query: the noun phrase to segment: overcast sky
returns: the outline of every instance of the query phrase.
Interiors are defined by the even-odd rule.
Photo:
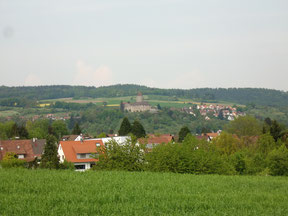
[[[65,84],[95,86],[131,83],[163,88],[233,87],[256,87],[277,89],[288,91],[288,0],[152,0],[18,0],[0,0],[0,85],[12,86]]]

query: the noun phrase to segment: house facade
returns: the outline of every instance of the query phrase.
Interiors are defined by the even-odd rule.
[[[72,141],[60,141],[60,142],[58,146],[58,154],[60,161],[60,163],[63,163],[66,159],[66,161],[71,162],[75,165],[76,170],[81,171],[88,170],[99,160],[94,158],[95,154],[97,154],[97,148],[102,147],[104,146],[102,140],[98,139],[96,140],[92,140]]]

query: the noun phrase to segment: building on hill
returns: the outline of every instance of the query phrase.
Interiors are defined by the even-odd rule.
[[[20,159],[24,160],[27,162],[33,161],[36,157],[41,160],[41,157],[44,151],[44,147],[46,143],[46,139],[38,139],[34,138],[31,140],[0,140],[0,160],[2,160],[7,152],[12,152],[16,154],[19,160]]]
[[[131,104],[132,103],[123,103],[124,107],[124,111],[133,112],[143,112],[147,111],[152,112],[157,112],[158,110],[157,108],[153,107],[146,101],[144,101],[144,98],[141,92],[140,91],[136,97],[136,102]]]

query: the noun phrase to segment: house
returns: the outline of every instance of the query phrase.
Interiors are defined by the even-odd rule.
[[[0,160],[2,160],[7,152],[12,152],[16,154],[19,159],[22,159],[28,162],[33,161],[36,157],[41,160],[41,155],[42,155],[44,151],[44,147],[46,143],[46,139],[38,139],[34,138],[31,140],[0,140]]]
[[[203,137],[207,138],[207,141],[210,141],[220,135],[221,131],[220,129],[219,131],[218,131],[215,133],[203,133],[202,136]]]
[[[93,140],[71,141],[60,141],[59,145],[58,146],[58,153],[60,161],[60,163],[63,163],[65,159],[66,161],[74,163],[76,170],[82,171],[90,169],[98,160],[98,159],[93,158],[93,154],[97,154],[97,148],[102,146],[103,147],[104,145],[101,139],[97,139],[99,140]]]
[[[173,135],[169,134],[156,135],[154,134],[148,134],[147,138],[142,138],[138,139],[139,143],[141,144],[145,144],[146,146],[146,150],[147,152],[151,152],[154,146],[157,145],[165,143],[166,144],[170,142],[174,142],[174,138]]]
[[[107,137],[101,138],[89,139],[85,139],[86,141],[91,140],[100,140],[102,141],[104,145],[112,141],[112,140],[116,141],[119,145],[123,145],[127,143],[127,141],[131,139],[131,137],[129,136],[117,136],[113,137]]]
[[[81,137],[81,135],[66,135],[62,137],[61,140],[64,141],[80,141]]]

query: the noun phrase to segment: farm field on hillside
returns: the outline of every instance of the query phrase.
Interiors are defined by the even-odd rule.
[[[56,101],[60,101],[70,103],[91,103],[99,105],[103,105],[104,102],[106,102],[108,107],[109,106],[119,106],[121,102],[121,101],[126,102],[130,101],[131,103],[135,103],[136,97],[134,96],[128,96],[124,97],[102,98],[82,98],[78,99],[68,98],[63,98],[48,100],[44,100],[40,101],[40,105],[43,104],[43,105],[51,103],[55,103]],[[165,107],[173,107],[178,108],[190,106],[193,104],[200,104],[200,102],[195,101],[187,99],[179,98],[178,97],[176,101],[173,97],[166,96],[144,95],[144,99],[148,102],[153,106],[157,106],[157,104],[160,104],[160,106]],[[223,101],[219,101],[219,103],[210,102],[204,103],[206,104],[214,104],[228,105],[232,106],[234,104],[227,102]]]
[[[0,169],[0,215],[288,215],[288,179],[284,177],[231,176],[201,175],[188,175],[168,173],[153,173],[145,172],[139,173],[117,172],[100,172],[90,171],[81,173],[73,171],[37,170],[16,169],[8,170]]]

